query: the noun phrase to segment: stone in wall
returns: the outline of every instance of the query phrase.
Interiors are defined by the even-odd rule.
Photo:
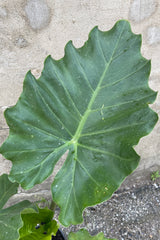
[[[155,1],[156,0],[134,0],[131,2],[129,14],[129,19],[135,22],[139,22],[145,19],[146,19],[152,15],[156,10],[157,5]]]
[[[44,0],[28,0],[26,5],[25,8],[25,12],[30,25],[33,30],[40,30],[44,28],[49,24],[50,20],[50,10],[47,4]]]
[[[148,28],[147,33],[147,41],[150,45],[153,44],[160,43],[160,27],[152,26]]]
[[[15,45],[16,46],[20,48],[23,48],[28,46],[28,43],[26,39],[21,35],[16,38],[14,43]]]
[[[0,18],[6,18],[7,16],[7,11],[5,7],[0,7]]]

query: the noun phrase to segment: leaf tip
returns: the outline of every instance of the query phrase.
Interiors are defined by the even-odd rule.
[[[32,73],[30,69],[26,74],[24,79],[23,88],[24,90],[25,83],[29,80],[36,80],[36,79]]]
[[[46,61],[50,61],[53,60],[52,56],[50,55],[48,55],[45,60],[44,63],[44,64],[48,62]]]
[[[71,48],[69,47],[75,48],[73,44],[73,41],[71,40],[69,41],[68,41],[66,45],[64,50],[65,54],[66,54],[66,52]]]

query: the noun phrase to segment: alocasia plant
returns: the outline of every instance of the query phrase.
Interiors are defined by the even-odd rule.
[[[21,218],[21,212],[26,208],[31,208],[36,211],[35,207],[28,201],[23,201],[17,204],[7,208],[3,208],[4,206],[7,202],[10,197],[17,193],[18,188],[19,184],[15,183],[11,183],[8,179],[8,175],[4,174],[0,177],[0,239],[3,240],[15,240],[19,239],[19,235],[18,230],[22,227],[23,223],[22,219]]]
[[[34,240],[38,239],[39,240],[51,240],[51,235],[55,236],[59,226],[58,226],[57,222],[53,219],[54,212],[47,208],[40,209],[37,205],[30,202],[26,200],[18,203],[7,208],[2,209],[7,202],[10,197],[17,193],[18,188],[19,184],[10,182],[7,174],[3,174],[0,178],[0,240]]]
[[[30,71],[27,74],[24,81],[23,91],[16,105],[5,111],[5,117],[10,129],[10,135],[0,148],[0,152],[13,163],[12,169],[9,177],[11,181],[20,183],[24,189],[30,189],[35,185],[42,182],[52,174],[55,165],[63,154],[68,151],[67,157],[63,166],[59,171],[54,180],[51,187],[53,201],[61,208],[59,219],[63,225],[77,224],[83,221],[82,214],[84,208],[107,200],[120,185],[126,177],[137,167],[140,158],[132,147],[138,143],[140,138],[150,133],[157,121],[157,114],[150,109],[148,104],[153,103],[156,97],[156,93],[148,87],[148,80],[151,66],[150,61],[143,58],[140,52],[141,42],[141,36],[133,34],[127,21],[121,19],[110,31],[102,32],[96,27],[90,32],[88,41],[80,48],[76,49],[71,41],[66,45],[64,57],[57,61],[49,56],[45,61],[44,68],[39,79],[35,78]]]

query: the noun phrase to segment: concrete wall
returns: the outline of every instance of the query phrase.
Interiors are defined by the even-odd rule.
[[[3,112],[6,107],[15,104],[22,90],[22,85],[24,77],[27,71],[31,69],[33,74],[38,77],[43,67],[43,63],[46,56],[50,54],[56,59],[63,57],[65,44],[70,40],[73,40],[74,45],[78,47],[82,46],[87,39],[89,31],[97,24],[101,30],[109,30],[115,23],[118,19],[128,19],[131,23],[133,32],[138,33],[142,33],[143,38],[142,51],[143,56],[152,60],[152,69],[149,84],[156,91],[160,90],[160,63],[159,59],[160,47],[160,4],[158,0],[81,0],[0,0],[0,142],[1,144],[8,134],[8,129],[3,116]],[[136,148],[141,157],[141,162],[136,172],[140,176],[141,170],[156,170],[160,162],[160,125],[158,123],[152,133],[148,136],[143,138]],[[0,155],[0,175],[4,172],[9,172],[11,165],[10,161],[5,160]],[[160,112],[160,95],[151,107],[158,113]],[[30,191],[30,193],[41,190],[39,185],[35,189]],[[44,189],[49,189],[47,182]]]

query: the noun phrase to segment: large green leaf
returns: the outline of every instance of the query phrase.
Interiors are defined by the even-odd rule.
[[[46,208],[43,209],[39,208],[37,209],[40,211],[36,212],[29,212],[28,209],[23,212],[21,214],[23,222],[23,226],[20,230],[19,232],[20,234],[20,240],[51,240],[51,236],[53,235],[55,236],[57,232],[59,227],[56,221],[51,219],[53,219],[53,211],[50,210]]]
[[[148,134],[153,128],[157,120],[157,115],[148,107],[148,103],[153,103],[157,94],[148,87],[148,80],[150,69],[150,62],[142,57],[140,52],[141,36],[133,34],[127,21],[122,20],[117,22],[110,31],[102,32],[97,27],[92,30],[88,40],[82,48],[76,49],[70,41],[66,46],[64,57],[57,62],[49,56],[46,60],[42,74],[38,81],[29,71],[25,78],[23,92],[15,106],[5,111],[5,116],[10,129],[10,134],[0,150],[4,156],[12,161],[13,165],[10,175],[10,179],[19,182],[25,190],[30,188],[46,179],[52,172],[59,158],[68,150],[68,156],[63,166],[56,176],[52,185],[53,200],[60,206],[61,210],[59,218],[62,224],[66,226],[82,222],[82,212],[84,208],[107,200],[123,181],[138,165],[139,157],[132,147],[137,144],[140,138]]]
[[[24,201],[17,204],[13,206],[3,209],[2,208],[11,196],[15,194],[17,191],[19,184],[15,183],[11,183],[8,179],[8,177],[5,173],[4,175],[0,176],[0,239],[5,240],[18,240],[19,238],[19,234],[18,232],[21,227],[22,227],[23,223],[21,217],[21,213],[25,208],[30,207],[33,205],[28,201]]]
[[[69,236],[68,240],[83,240],[81,239],[90,240],[117,240],[115,239],[111,239],[105,238],[103,233],[102,232],[95,236],[91,236],[86,229],[83,229],[79,230],[79,231],[75,233],[71,232],[69,235]]]

